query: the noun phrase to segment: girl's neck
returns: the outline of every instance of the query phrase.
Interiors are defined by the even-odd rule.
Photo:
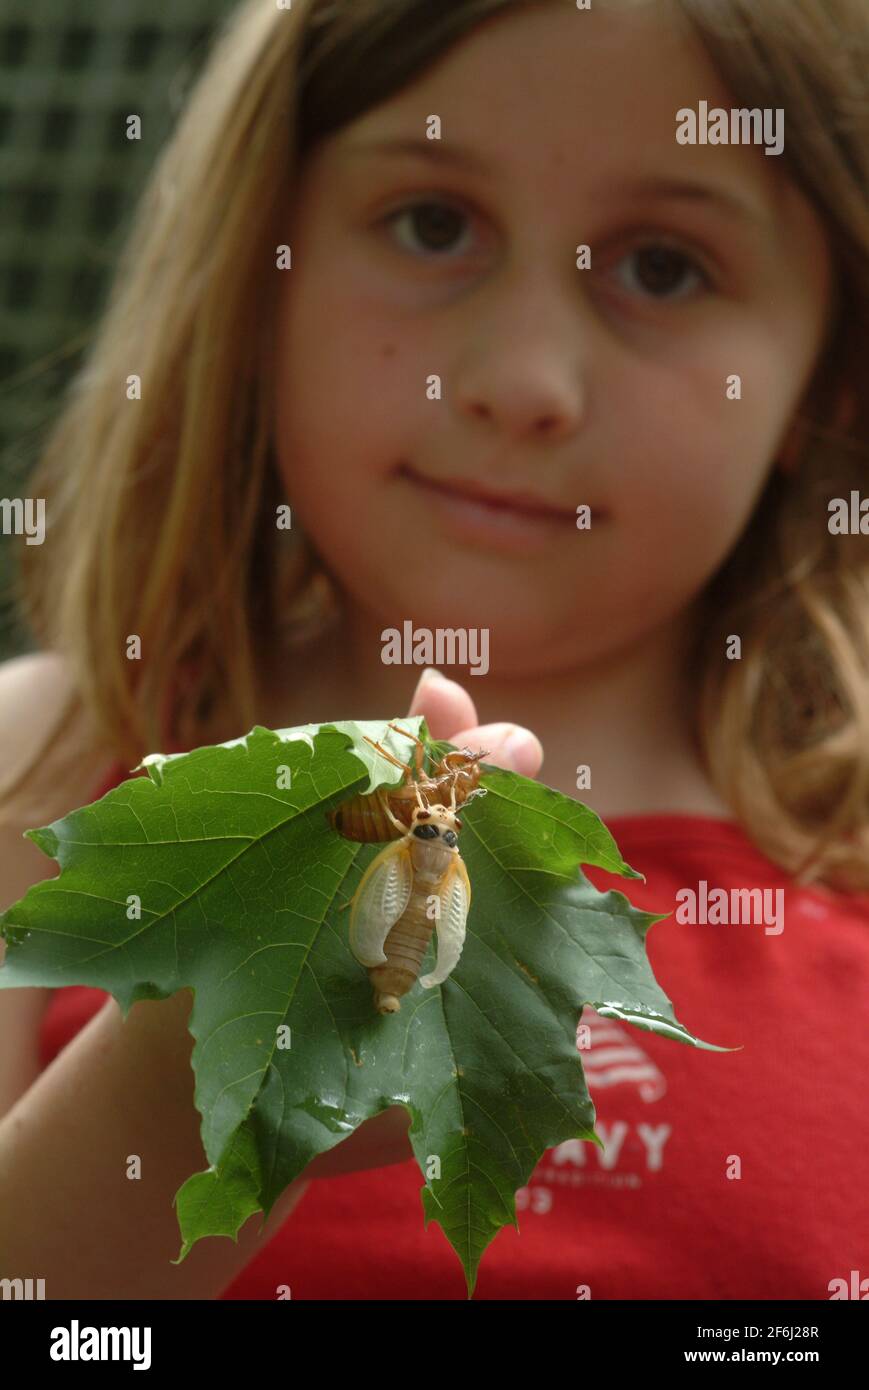
[[[689,729],[692,692],[682,672],[690,615],[649,634],[626,649],[590,664],[552,673],[503,677],[493,672],[474,678],[463,668],[441,667],[442,674],[458,679],[474,700],[480,725],[508,721],[527,726],[541,739],[546,757],[539,777],[547,784],[592,806],[603,818],[671,812],[729,818],[733,815],[706,778],[693,749]],[[277,673],[263,699],[263,723],[275,728],[336,719],[374,719],[399,716],[409,708],[422,668],[412,665],[385,665],[382,660],[381,623],[357,611],[303,655],[290,660],[282,677]],[[583,765],[590,769],[590,785],[576,785]]]

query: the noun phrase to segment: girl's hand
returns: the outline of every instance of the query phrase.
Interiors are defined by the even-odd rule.
[[[484,761],[528,777],[536,777],[543,763],[543,750],[540,742],[530,730],[516,724],[503,722],[480,726],[472,698],[458,683],[444,677],[431,667],[423,673],[412,700],[409,715],[424,715],[432,738],[443,739],[457,746],[468,746],[475,750],[489,749]]]
[[[539,741],[529,730],[511,723],[497,723],[479,726],[473,700],[459,684],[428,668],[420,680],[412,699],[409,715],[423,715],[433,738],[444,739],[457,746],[489,750],[484,761],[529,777],[537,776],[543,761],[543,750]],[[300,1176],[304,1179],[337,1176],[352,1172],[406,1161],[413,1156],[407,1134],[411,1117],[403,1107],[392,1106],[364,1123],[348,1138],[313,1160]]]

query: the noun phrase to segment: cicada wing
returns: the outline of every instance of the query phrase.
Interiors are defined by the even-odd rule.
[[[466,936],[466,923],[471,901],[471,891],[470,882],[464,862],[457,853],[450,865],[439,893],[440,899],[440,913],[436,923],[437,945],[437,956],[435,968],[430,974],[420,977],[420,984],[427,989],[443,982],[451,973],[460,958]]]
[[[413,872],[411,853],[403,838],[387,846],[372,862],[364,873],[353,899],[349,932],[350,949],[357,960],[366,967],[383,964],[387,959],[383,951],[383,945],[390,930],[406,910],[412,892]]]

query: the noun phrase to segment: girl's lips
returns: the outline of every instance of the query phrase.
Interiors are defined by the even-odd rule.
[[[514,553],[527,553],[537,551],[552,543],[557,536],[567,534],[569,528],[576,529],[576,513],[545,512],[480,501],[431,483],[406,469],[404,476],[413,484],[424,490],[430,511],[440,519],[455,538]]]
[[[484,489],[478,489],[474,484],[450,480],[433,480],[410,474],[422,485],[445,495],[468,501],[497,510],[507,510],[519,515],[561,519],[566,517],[574,520],[575,514],[573,509],[561,507],[533,497],[528,494],[505,494],[489,493]]]

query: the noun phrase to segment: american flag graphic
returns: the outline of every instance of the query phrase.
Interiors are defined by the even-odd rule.
[[[643,1101],[650,1103],[660,1099],[667,1089],[666,1078],[660,1069],[636,1041],[636,1033],[613,1020],[601,1018],[593,1009],[585,1007],[577,1031],[577,1048],[580,1052],[585,1076],[590,1092],[622,1085],[634,1085]],[[590,1034],[590,1046],[580,1046],[579,1036],[584,1025],[588,1026]]]

